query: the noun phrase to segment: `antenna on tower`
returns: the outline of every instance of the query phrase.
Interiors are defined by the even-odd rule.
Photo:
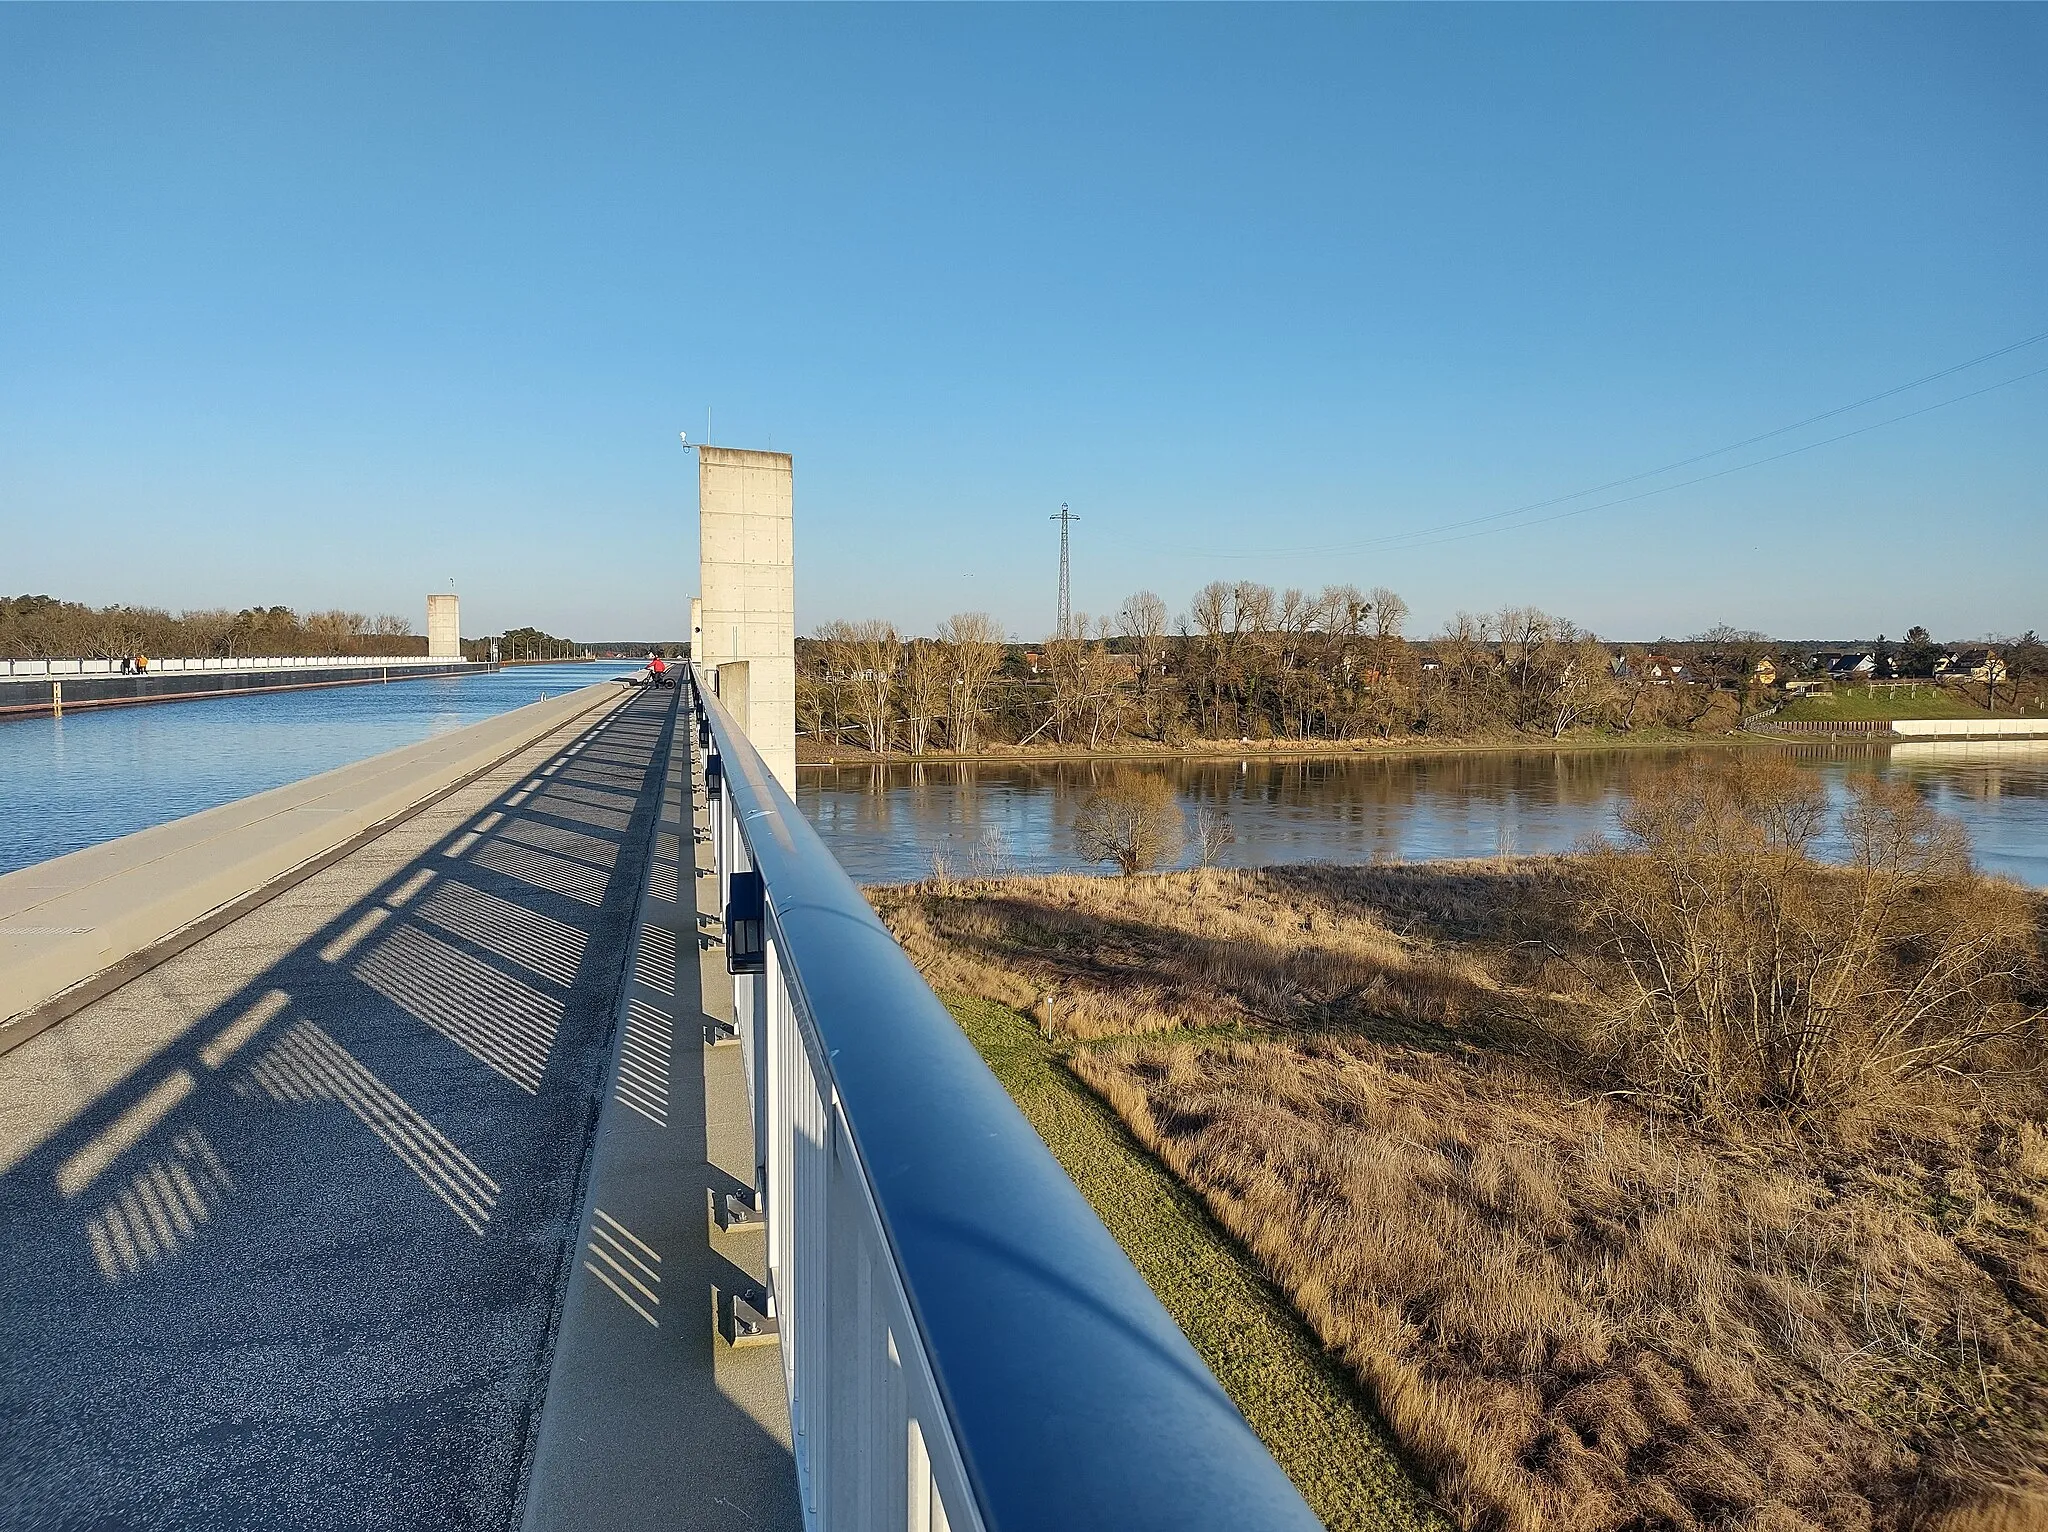
[[[1071,637],[1071,621],[1069,575],[1069,524],[1082,519],[1070,512],[1068,505],[1063,503],[1058,513],[1048,519],[1061,522],[1057,628],[1055,636],[1062,639]]]

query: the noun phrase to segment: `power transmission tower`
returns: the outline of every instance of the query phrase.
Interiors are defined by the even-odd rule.
[[[1069,585],[1069,528],[1071,523],[1080,519],[1063,502],[1060,512],[1049,518],[1061,522],[1057,626],[1056,637],[1064,639],[1072,636]]]

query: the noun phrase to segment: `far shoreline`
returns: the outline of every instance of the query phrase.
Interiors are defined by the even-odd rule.
[[[1701,736],[1676,730],[1618,736],[1576,736],[1550,741],[1486,738],[1450,740],[1344,741],[1324,744],[1302,741],[1201,741],[1181,746],[1124,746],[1099,752],[1060,746],[1043,750],[1008,746],[986,751],[880,755],[856,749],[823,757],[798,758],[797,769],[838,769],[863,766],[992,764],[1047,765],[1076,763],[1258,760],[1284,763],[1325,760],[1383,759],[1423,755],[1502,754],[1583,754],[1616,751],[1695,748],[1731,750],[1828,744],[1869,750],[1898,743],[1892,738],[1869,734],[1807,734],[1792,736],[1730,731]]]

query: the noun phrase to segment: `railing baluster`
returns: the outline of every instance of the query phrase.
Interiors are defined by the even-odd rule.
[[[1199,1532],[1311,1532],[1318,1524],[1065,1176],[695,671],[692,696],[723,771],[711,817],[722,912],[734,870],[758,869],[765,889],[764,972],[734,975],[734,1004],[754,1115],[758,1186],[804,1520],[810,1532],[985,1532],[986,1527],[1169,1526]]]

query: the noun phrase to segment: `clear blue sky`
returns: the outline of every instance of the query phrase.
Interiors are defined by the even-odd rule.
[[[1722,621],[1798,636],[2048,628],[2048,377],[2034,378],[1829,446],[1626,505],[1461,541],[1383,542],[1619,478],[1826,410],[2048,329],[2048,7],[797,8],[0,7],[0,589],[175,606],[266,601],[421,613],[425,591],[458,580],[471,633],[528,621],[581,636],[680,633],[695,580],[694,471],[677,431],[797,454],[800,624],[878,614],[919,630],[957,609],[990,609],[1025,638],[1051,626],[1059,503],[1076,509],[1075,606],[1098,612],[1149,586],[1177,609],[1210,577],[1394,586],[1427,631],[1455,610],[1533,602],[1618,637],[1682,634]],[[1618,494],[1746,461],[2048,366],[2048,341],[1811,428]]]

